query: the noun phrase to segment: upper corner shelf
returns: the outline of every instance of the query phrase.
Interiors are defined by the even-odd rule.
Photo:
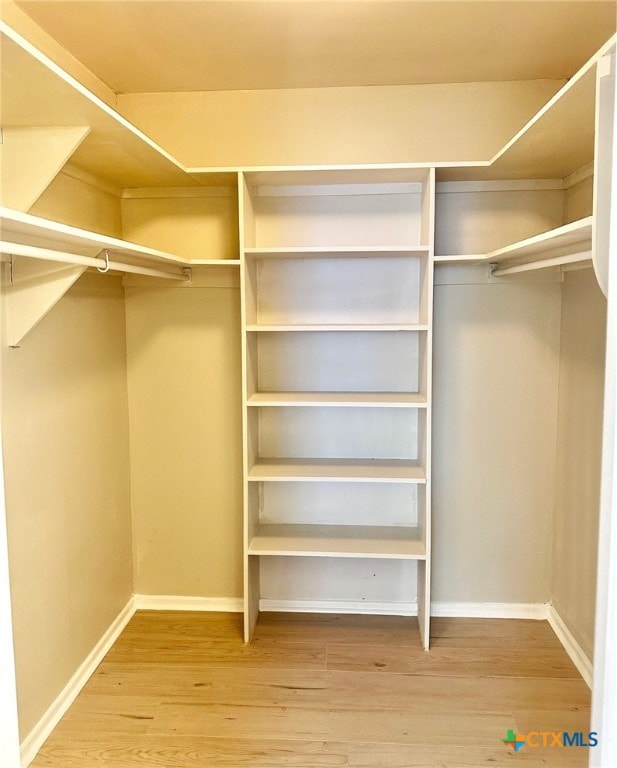
[[[473,168],[452,167],[437,170],[438,181],[513,179],[562,179],[592,162],[594,158],[596,68],[599,60],[613,48],[615,41],[614,36],[571,78],[554,95],[489,162]]]
[[[72,162],[77,166],[118,187],[193,186],[195,181],[180,163],[101,99],[89,91],[85,87],[6,25],[2,23],[0,38],[2,73],[2,126],[17,128],[68,126],[89,126],[91,131],[72,156]]]

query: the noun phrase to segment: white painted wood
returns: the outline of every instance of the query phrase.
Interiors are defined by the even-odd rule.
[[[251,266],[246,263],[245,250],[247,243],[254,242],[254,213],[251,192],[244,173],[238,173],[239,252],[240,258],[241,330],[242,369],[243,457],[243,584],[244,642],[250,642],[259,612],[260,582],[260,565],[258,559],[249,557],[249,546],[258,517],[256,492],[249,483],[249,473],[257,451],[254,417],[247,408],[248,395],[255,390],[256,385],[254,368],[251,363],[255,353],[256,342],[252,339],[248,339],[245,331],[249,317],[254,321],[254,285],[251,279]]]
[[[243,599],[235,597],[210,597],[166,595],[154,595],[134,594],[134,610],[177,611],[226,612],[242,613],[243,609]]]
[[[492,251],[487,254],[486,260],[492,263],[500,263],[516,260],[538,261],[544,258],[550,259],[590,250],[593,224],[592,216],[585,218],[498,249]]]
[[[446,180],[495,179],[563,179],[593,161],[594,151],[595,75],[598,63],[615,44],[614,35],[566,83],[489,162],[473,171],[453,168],[440,174],[440,179]]]
[[[190,263],[192,267],[197,266],[231,267],[238,267],[242,264],[239,259],[191,259]]]
[[[614,50],[599,61],[597,69],[596,90],[596,118],[593,191],[594,223],[592,242],[593,265],[597,280],[604,295],[608,296],[608,278],[611,204],[612,166],[615,102],[615,55]]]
[[[606,358],[604,400],[601,489],[594,654],[594,671],[592,689],[591,729],[597,731],[601,736],[598,747],[591,750],[590,761],[592,768],[617,765],[617,732],[614,725],[617,720],[617,602],[617,437],[616,422],[617,400],[617,296],[613,287],[617,273],[617,196],[615,189],[617,174],[617,152],[613,151],[612,160],[610,216],[597,226],[608,227],[608,284]],[[614,103],[613,124],[613,148],[617,147],[617,99]]]
[[[26,212],[41,195],[89,133],[90,127],[72,127],[32,128],[4,127],[1,132],[0,161],[1,197],[4,205]]]
[[[417,603],[413,601],[389,601],[328,599],[320,600],[276,598],[261,598],[260,603],[261,611],[274,612],[340,614],[375,615],[410,616],[417,616]]]
[[[261,324],[249,325],[245,328],[247,332],[349,332],[380,332],[389,331],[393,332],[412,331],[424,331],[428,330],[427,324],[413,323],[398,324],[392,323],[362,323],[348,324],[344,323],[334,324],[312,324],[301,324],[296,325],[290,324],[283,325],[279,324]]]
[[[458,255],[442,255],[434,257],[434,265],[440,265],[465,264],[475,265],[481,263],[486,263],[486,254],[462,254]]]
[[[484,618],[509,619],[522,619],[547,620],[549,613],[549,605],[544,603],[503,603],[481,602],[433,602],[431,615],[437,617]]]
[[[23,259],[13,259],[10,264],[5,265],[5,279],[3,283],[3,291],[6,302],[7,344],[12,347],[17,347],[26,335],[56,304],[85,271],[87,267],[60,265],[39,260]]]
[[[288,406],[303,407],[312,406],[335,407],[362,407],[421,408],[426,407],[426,398],[422,395],[414,393],[382,392],[257,392],[249,397],[247,403],[249,407],[265,406],[270,407],[283,407]]]
[[[547,618],[549,623],[588,686],[591,688],[593,673],[593,666],[591,661],[580,645],[576,640],[568,628],[566,624],[553,605],[548,607],[548,614]]]
[[[69,708],[77,696],[94,672],[135,613],[135,604],[132,596],[125,606],[77,670],[34,728],[23,741],[21,745],[21,765],[26,768],[36,755],[40,748]]]
[[[3,463],[0,460],[0,677],[2,681],[0,685],[0,756],[6,768],[20,768],[20,759],[18,719],[12,616],[8,559]],[[2,433],[0,429],[0,459],[2,455]]]
[[[409,601],[416,588],[414,559],[422,576],[422,642],[428,647],[429,570],[425,566],[430,494],[425,488],[430,442],[426,413],[430,407],[430,324],[432,316],[432,256],[434,249],[434,170],[405,171],[402,180],[353,168],[285,170],[247,174],[242,204],[253,210],[242,240],[246,432],[245,455],[248,468],[245,536],[248,542],[247,601],[254,599],[257,572],[268,597],[273,584],[288,584],[290,597],[298,587],[327,582],[299,561],[318,558],[334,564],[323,598],[341,589],[367,597],[364,576],[358,576],[358,558],[377,561],[371,578],[373,594]],[[288,573],[277,554],[294,567]],[[363,484],[368,489],[359,505]]]
[[[274,599],[262,598],[260,602],[261,610],[276,612],[336,613],[347,614],[417,616],[417,602],[362,601],[340,600]],[[432,616],[437,617],[520,619],[546,620],[549,612],[549,605],[540,603],[464,603],[432,602]]]
[[[592,255],[590,250],[580,252],[536,261],[527,262],[508,267],[493,269],[491,273],[491,277],[500,277],[554,267],[592,266]]]
[[[5,21],[0,20],[3,54],[3,124],[12,126],[33,125],[48,127],[61,125],[88,126],[93,129],[92,134],[75,155],[75,160],[88,171],[118,186],[127,187],[153,186],[157,184],[175,186],[194,184],[183,165],[105,102],[9,26]]]
[[[23,257],[36,260],[95,268],[102,272],[119,271],[153,277],[186,281],[190,280],[190,270],[167,271],[139,265],[127,264],[113,260],[107,250],[103,259],[73,254],[66,252],[53,250],[36,246],[0,241],[0,253],[12,257]]]
[[[3,239],[22,244],[48,248],[52,250],[64,250],[75,254],[89,256],[95,255],[108,248],[115,257],[155,264],[165,263],[189,265],[191,261],[168,253],[56,222],[4,207],[0,207],[0,226]]]
[[[347,557],[413,559],[425,559],[424,545],[416,528],[372,526],[304,525],[260,524],[249,546],[249,554],[255,555],[292,556]]]
[[[428,246],[419,245],[414,247],[402,246],[346,246],[334,247],[330,246],[312,247],[279,247],[245,248],[245,255],[252,257],[264,259],[306,259],[331,258],[335,256],[339,258],[359,258],[392,257],[396,256],[405,257],[422,255],[428,253]]]
[[[409,460],[354,460],[332,459],[297,460],[293,459],[262,459],[255,463],[249,470],[249,481],[287,481],[379,482],[426,483],[425,471],[416,462]]]

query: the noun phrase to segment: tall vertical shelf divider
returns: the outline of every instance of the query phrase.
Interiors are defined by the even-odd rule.
[[[430,632],[431,486],[431,384],[435,169],[335,168],[327,170],[279,170],[239,173],[239,194],[243,370],[245,641],[250,641],[263,597],[271,598],[272,585],[286,585],[291,594],[314,587],[313,599],[337,604],[337,596],[323,591],[343,583],[358,605],[369,599],[385,613],[409,613],[416,601],[422,645],[428,649]],[[367,574],[355,582],[349,575],[350,559],[363,562]],[[328,558],[336,578],[323,577],[324,558]]]

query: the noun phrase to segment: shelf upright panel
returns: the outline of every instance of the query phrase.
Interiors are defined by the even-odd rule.
[[[256,483],[249,483],[249,471],[256,458],[257,436],[255,432],[256,426],[254,415],[248,408],[248,399],[256,388],[255,378],[256,372],[251,363],[251,357],[255,352],[248,346],[256,344],[256,340],[249,337],[246,331],[248,323],[254,321],[252,314],[255,303],[255,285],[249,272],[254,269],[254,264],[247,263],[245,248],[253,246],[255,238],[255,220],[253,202],[248,182],[245,174],[241,171],[238,176],[239,253],[240,257],[242,376],[243,471],[243,563],[244,585],[244,642],[250,642],[259,612],[260,583],[259,574],[259,558],[249,557],[249,547],[255,533],[258,520],[255,517],[258,489]]]
[[[426,482],[424,486],[424,538],[425,560],[418,560],[418,621],[423,649],[428,650],[430,642],[431,585],[431,480],[432,384],[433,303],[434,240],[435,226],[435,168],[429,168],[426,184],[423,189],[421,231],[423,244],[428,245],[428,251],[421,294],[422,315],[427,318],[428,328],[426,335],[426,348],[423,361],[427,408],[426,413],[423,458]]]

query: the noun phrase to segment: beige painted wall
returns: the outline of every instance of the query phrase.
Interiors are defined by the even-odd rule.
[[[221,268],[194,270],[194,286],[148,287],[147,281],[134,279],[126,290],[133,527],[136,593],[217,597],[240,597],[242,593],[242,492],[240,311],[237,269]]]
[[[550,595],[551,529],[554,489],[559,349],[560,285],[556,283],[513,282],[464,284],[472,273],[438,269],[437,282],[435,295],[433,463],[434,600],[470,602],[548,602]]]
[[[85,275],[24,340],[20,348],[3,350],[3,439],[10,565],[21,738],[25,737],[57,696],[127,602],[132,592],[132,575],[124,298],[120,278]]]
[[[95,185],[76,178],[69,173],[60,172],[28,211],[28,213],[73,226],[114,237],[122,237],[122,223],[119,197]]]
[[[563,289],[557,467],[557,492],[555,505],[552,588],[553,604],[568,627],[591,659],[593,652],[600,477],[606,302],[596,282],[592,269],[566,273]]]
[[[122,114],[187,166],[216,166],[342,163],[376,163],[426,161],[482,160],[491,157],[562,85],[562,81],[545,80],[531,82],[471,83],[436,85],[391,86],[209,92],[127,94],[118,96],[118,108]]]

